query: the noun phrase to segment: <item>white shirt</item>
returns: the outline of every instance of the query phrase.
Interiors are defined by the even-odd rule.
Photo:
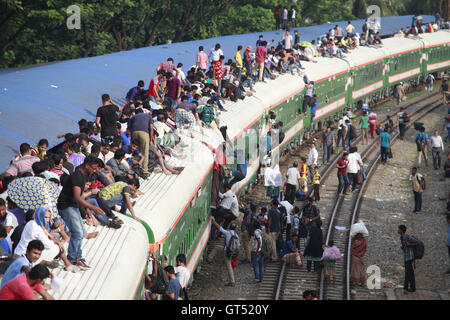
[[[292,167],[288,169],[286,174],[287,178],[287,183],[292,185],[296,185],[296,187],[298,183],[298,179],[300,179],[300,175],[298,170],[296,167]]]
[[[283,200],[285,201],[281,201],[280,204],[281,205],[285,207],[287,215],[287,221],[286,219],[287,224],[291,224],[292,212],[294,207],[289,201]]]
[[[191,275],[188,269],[184,266],[177,266],[173,269],[175,269],[176,278],[178,279],[180,283],[182,288],[184,288],[187,286]]]
[[[220,204],[220,206],[227,210],[230,210],[233,215],[237,217],[238,217],[239,213],[238,206],[238,201],[236,195],[230,190],[226,191],[228,192],[223,193],[223,194],[219,192],[219,198],[221,199]]]
[[[316,148],[310,150],[308,158],[307,163],[308,166],[317,165],[318,156],[318,152]]]
[[[286,50],[291,49],[293,46],[293,39],[292,35],[284,35],[283,38],[284,42],[284,46]]]
[[[219,60],[221,55],[224,55],[222,50],[220,49],[216,50],[213,48],[212,47],[210,54],[210,58],[211,56],[212,61],[217,61]]]
[[[53,241],[51,241],[45,233],[42,227],[37,224],[35,220],[31,220],[25,225],[20,241],[13,253],[20,256],[26,253],[26,250],[29,242],[33,240],[40,240],[44,245],[45,249],[50,249],[55,245]]]
[[[111,159],[114,158],[114,153],[113,153],[109,151],[106,155],[102,155],[104,154],[101,152],[99,154],[98,158],[102,160],[105,164]]]
[[[292,14],[291,18],[294,19],[295,19],[296,15],[296,10],[294,9],[292,9]]]
[[[433,135],[433,136],[430,137],[430,143],[432,148],[442,148],[440,149],[444,150],[444,147],[443,142],[441,136],[437,136],[437,137]]]
[[[186,78],[184,71],[180,70],[178,70],[179,72],[177,77],[180,81],[182,84],[183,82]],[[176,71],[174,69],[173,73],[175,77],[176,75]]]
[[[347,172],[350,173],[357,173],[360,168],[360,166],[358,162],[358,159],[362,164],[362,160],[360,154],[358,153],[359,152],[349,153],[348,157],[349,165],[348,163]]]
[[[251,250],[255,253],[258,247],[258,244],[257,239],[260,239],[260,244],[258,252],[261,252],[262,248],[262,231],[259,229],[255,229],[254,232],[254,237],[255,241],[252,242],[252,246]]]

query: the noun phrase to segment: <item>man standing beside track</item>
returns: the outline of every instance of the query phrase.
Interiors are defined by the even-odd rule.
[[[289,201],[292,204],[294,204],[295,198],[295,192],[296,194],[298,184],[300,184],[300,178],[301,180],[300,174],[298,170],[298,166],[297,162],[294,162],[292,167],[287,170],[286,177],[286,185],[285,196],[285,200]]]
[[[404,111],[404,107],[400,107],[400,111],[401,112],[397,113],[397,124],[399,128],[400,133],[399,137],[403,140],[405,134],[406,128],[406,122],[410,121],[409,120],[407,113]]]
[[[420,213],[421,211],[422,203],[422,199],[423,189],[425,185],[425,182],[423,176],[419,173],[417,172],[417,168],[413,166],[411,173],[410,179],[412,182],[412,187],[414,195],[415,208],[413,212],[414,213]]]
[[[404,285],[403,289],[405,295],[409,292],[416,292],[415,283],[415,279],[413,265],[414,257],[414,253],[412,247],[418,244],[410,235],[406,234],[407,227],[401,224],[398,228],[398,233],[400,236],[401,248],[404,253],[405,275]]]
[[[420,168],[422,160],[422,155],[423,155],[426,166],[428,166],[427,159],[427,146],[428,144],[428,148],[430,144],[428,136],[425,132],[425,128],[424,127],[420,127],[419,133],[417,134],[415,139],[417,148],[417,157],[418,165]]]
[[[323,148],[323,159],[322,163],[324,164],[330,162],[331,156],[332,151],[335,138],[330,126],[328,126],[326,130],[323,134],[322,136],[323,142],[322,144]]]
[[[381,162],[382,164],[386,164],[388,156],[388,153],[391,146],[391,138],[390,134],[385,131],[387,130],[383,130],[380,135],[381,144],[380,142],[381,150],[380,149],[381,157]],[[379,128],[382,129],[382,127]]]

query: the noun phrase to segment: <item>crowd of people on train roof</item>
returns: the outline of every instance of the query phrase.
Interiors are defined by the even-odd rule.
[[[225,110],[225,101],[239,101],[253,95],[255,82],[265,82],[285,73],[296,74],[303,77],[307,87],[303,112],[310,106],[313,117],[319,101],[313,93],[313,84],[303,72],[302,60],[316,62],[315,57],[339,57],[358,46],[381,44],[378,24],[366,23],[360,36],[349,20],[345,31],[337,26],[313,42],[301,41],[297,30],[291,31],[287,25],[280,41],[266,41],[261,34],[254,45],[238,45],[233,57],[226,59],[219,43],[212,48],[199,47],[196,59],[185,73],[183,64],[169,57],[158,66],[148,84],[141,80],[126,93],[127,104],[120,106],[112,100],[109,94],[103,94],[95,119],[78,121],[79,133],[61,133],[57,138],[65,138],[61,144],[50,149],[48,140],[42,139],[35,145],[21,143],[19,153],[11,160],[9,168],[0,176],[0,193],[8,197],[0,201],[0,272],[4,273],[0,293],[0,299],[52,299],[42,281],[53,277],[47,268],[62,268],[70,272],[80,272],[91,268],[83,257],[82,240],[96,238],[98,232],[86,233],[83,220],[89,225],[120,229],[123,223],[116,211],[122,214],[129,212],[135,220],[140,221],[133,211],[134,199],[141,195],[139,178],[147,179],[151,172],[178,175],[184,168],[170,165],[168,159],[172,157],[182,159],[187,156],[182,152],[191,139],[197,124],[202,132],[206,128],[213,129],[224,143],[221,147],[207,145],[215,154],[214,176],[217,177],[231,143],[227,135],[227,126],[221,115]],[[236,150],[229,155],[238,158],[238,168],[230,172],[227,181],[213,180],[212,208],[217,209],[213,215],[226,222],[224,227],[214,223],[227,239],[232,239],[234,220],[238,215],[237,199],[230,187],[246,177],[247,164],[242,151]],[[176,272],[177,268],[167,266],[163,272],[172,283],[163,294],[166,299],[177,299],[186,284],[186,270]],[[279,231],[279,221],[272,217],[278,206],[276,198],[258,223],[261,229],[265,224],[270,235]],[[298,264],[298,256],[293,245],[299,239],[294,236],[286,246],[286,254]],[[36,193],[52,192],[56,191],[55,205],[51,206],[52,201],[41,201]],[[315,221],[318,213],[306,206],[307,226]],[[282,123],[278,122],[272,127],[282,139]],[[317,183],[317,171],[311,166],[312,182]],[[311,248],[311,260],[316,265],[316,248]],[[148,277],[146,284],[150,288],[154,284],[155,278]],[[262,280],[262,271],[255,272],[255,281]],[[180,257],[179,266],[184,266],[186,258]],[[259,239],[257,228],[253,228],[252,233]],[[227,259],[227,265],[232,272],[231,259]],[[182,286],[177,277],[183,272]],[[230,284],[234,286],[234,279],[230,273]],[[420,31],[420,19],[415,27]],[[219,192],[222,185],[225,190],[224,194]],[[258,240],[257,252],[262,248]]]

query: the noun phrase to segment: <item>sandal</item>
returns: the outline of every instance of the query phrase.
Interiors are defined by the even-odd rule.
[[[115,223],[123,224],[124,222],[116,216],[112,221],[117,222]]]

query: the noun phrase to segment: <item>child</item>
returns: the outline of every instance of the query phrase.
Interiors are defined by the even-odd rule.
[[[297,200],[302,201],[306,200],[308,190],[307,183],[307,179],[306,177],[302,177],[300,180],[300,186],[298,191],[296,192]]]
[[[320,193],[319,195],[320,189],[320,173],[317,166],[315,166],[314,169],[313,184],[314,196],[314,200],[317,202],[321,201],[320,200]]]
[[[322,256],[321,261],[323,261],[325,273],[327,277],[329,285],[330,283],[330,279],[333,278],[333,287],[336,283],[335,270],[335,265],[336,261],[342,259],[341,254],[339,250],[335,245],[334,247],[334,241],[330,240],[326,248],[324,248],[324,251]]]

